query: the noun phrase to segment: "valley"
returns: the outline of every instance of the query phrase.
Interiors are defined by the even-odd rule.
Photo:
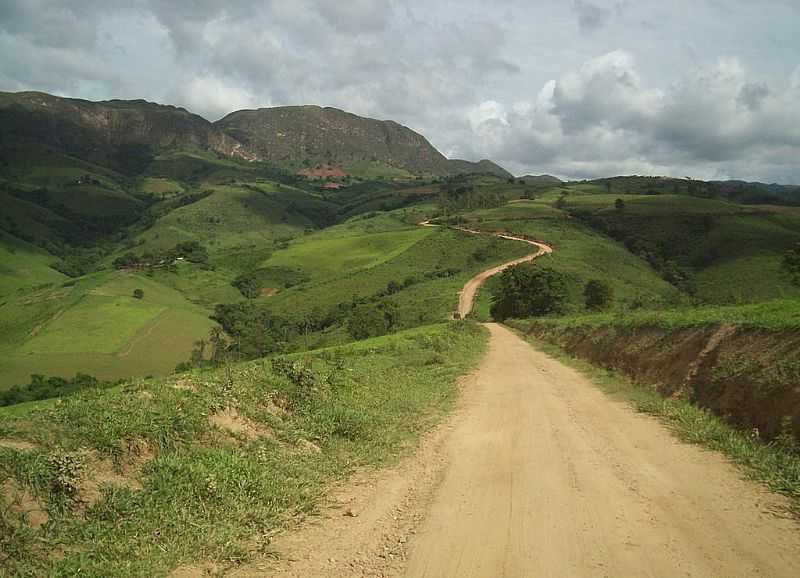
[[[748,183],[633,176],[567,182],[547,175],[515,177],[494,163],[449,160],[419,134],[398,124],[314,106],[235,111],[214,124],[181,108],[138,101],[87,102],[36,93],[2,93],[0,151],[0,437],[0,561],[15,575],[261,575],[267,570],[295,575],[499,575],[522,575],[532,563],[555,575],[565,568],[577,575],[663,575],[676,566],[693,575],[792,576],[798,572],[796,514],[800,496],[800,339],[800,199],[795,188]]]

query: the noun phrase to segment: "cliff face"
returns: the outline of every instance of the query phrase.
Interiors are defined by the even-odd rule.
[[[223,155],[251,160],[256,157],[234,140],[204,119],[181,108],[150,103],[142,100],[93,102],[75,99],[61,98],[42,93],[0,94],[0,146],[6,147],[30,144],[43,145],[77,157],[117,168],[123,155],[141,153],[155,154],[167,150],[207,150]]]
[[[214,124],[262,157],[275,162],[304,161],[311,163],[345,164],[358,161],[375,160],[419,174],[445,175],[460,172],[507,172],[488,160],[478,163],[448,160],[420,134],[393,121],[382,121],[358,116],[338,109],[313,106],[291,106],[233,112]]]
[[[441,173],[448,160],[419,134],[392,121],[380,121],[357,116],[337,109],[312,106],[291,106],[234,112],[217,122],[216,126],[254,150],[262,157],[276,162],[297,161],[339,164],[367,160],[377,160],[414,172]]]

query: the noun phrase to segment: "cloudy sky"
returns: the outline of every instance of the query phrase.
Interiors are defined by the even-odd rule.
[[[424,134],[448,156],[472,159],[491,158],[515,173],[547,173],[577,179],[618,174],[653,174],[800,183],[800,2],[793,0],[427,0],[402,2],[390,0],[170,0],[1,0],[0,5],[0,91],[39,90],[87,99],[138,98],[184,106],[212,121],[236,109],[295,104],[318,104],[342,108],[363,115],[396,120]]]

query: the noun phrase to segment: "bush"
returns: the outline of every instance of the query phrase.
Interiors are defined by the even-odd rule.
[[[782,261],[782,271],[788,276],[792,283],[800,286],[800,242],[791,249],[785,252]]]
[[[587,309],[597,311],[605,309],[609,307],[613,299],[613,290],[609,283],[594,279],[587,282],[584,289],[585,304]]]
[[[144,293],[142,289],[138,288],[133,291],[133,297],[137,299],[143,299],[144,295]]]
[[[396,307],[392,304],[384,302],[380,304],[366,304],[358,306],[353,310],[348,320],[348,330],[352,337],[359,340],[384,335],[392,330],[395,326],[397,314]]]
[[[28,384],[15,386],[0,393],[0,407],[31,401],[64,397],[89,388],[108,387],[109,383],[100,381],[90,375],[78,373],[72,379],[65,379],[57,376],[47,377],[37,374],[32,375]]]
[[[261,293],[262,285],[260,280],[255,272],[247,272],[241,274],[235,278],[231,284],[241,292],[244,297],[251,299],[258,297]]]
[[[567,299],[567,281],[564,273],[545,267],[540,267],[530,264],[522,264],[508,269],[500,275],[499,282],[493,292],[493,301],[490,313],[497,321],[502,321],[508,318],[521,318],[562,312]]]

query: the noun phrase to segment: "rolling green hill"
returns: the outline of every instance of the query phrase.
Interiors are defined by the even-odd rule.
[[[17,292],[7,297],[0,308],[0,320],[4,333],[0,346],[0,388],[27,383],[30,374],[70,376],[79,371],[92,374],[102,379],[114,380],[127,377],[170,373],[178,363],[186,360],[196,339],[207,334],[213,324],[206,311],[190,302],[180,293],[141,275],[118,272],[106,272],[29,291]],[[143,289],[144,296],[141,300],[133,297],[134,289]]]
[[[677,268],[677,275],[686,275],[685,288],[704,302],[719,303],[754,302],[775,298],[800,297],[800,289],[781,273],[780,263],[784,252],[800,240],[800,209],[789,207],[740,205],[727,201],[669,194],[651,196],[602,194],[569,195],[565,198],[564,209],[596,230],[601,231],[620,241],[633,253],[642,256],[657,268],[670,274]],[[624,209],[614,207],[617,198],[624,200]]]
[[[0,301],[7,299],[17,291],[43,285],[60,283],[67,279],[65,275],[51,268],[51,264],[57,261],[55,257],[36,247],[4,233],[0,233]]]

